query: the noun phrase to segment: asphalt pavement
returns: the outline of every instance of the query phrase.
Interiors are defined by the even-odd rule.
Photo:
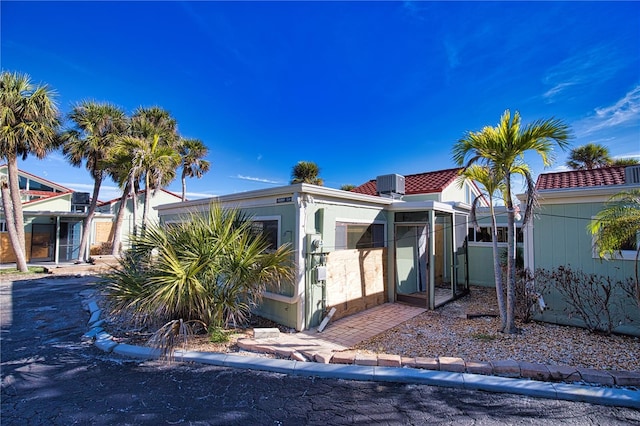
[[[504,383],[494,383],[495,388],[483,388],[469,375],[448,374],[437,376],[417,372],[413,369],[331,365],[222,354],[184,354],[183,362],[168,363],[130,358],[145,349],[120,345],[105,351],[82,335],[92,330],[87,323],[91,314],[83,309],[83,297],[87,297],[95,287],[93,277],[82,277],[1,282],[0,290],[2,405],[0,420],[3,425],[78,424],[446,424],[640,424],[637,393],[627,389],[602,388],[598,404],[557,400],[557,395],[536,395],[537,391],[528,390],[522,394],[504,393]],[[607,406],[619,390],[626,399],[618,406]],[[516,388],[525,384],[513,381]]]

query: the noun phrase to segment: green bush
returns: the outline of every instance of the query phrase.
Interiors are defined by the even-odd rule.
[[[143,235],[132,237],[132,248],[120,261],[120,268],[104,276],[109,298],[115,310],[131,314],[136,321],[146,325],[181,320],[186,323],[201,322],[206,327],[226,327],[243,323],[248,317],[252,308],[258,304],[267,285],[275,285],[292,278],[291,251],[287,245],[267,252],[268,243],[264,236],[251,232],[251,220],[235,209],[224,209],[213,203],[208,214],[188,216],[182,223],[162,226],[148,226]]]
[[[208,333],[209,337],[209,340],[213,343],[225,343],[229,341],[229,336],[227,332],[223,329],[219,327],[209,327]]]

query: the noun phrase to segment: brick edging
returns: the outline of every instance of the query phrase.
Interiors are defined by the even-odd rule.
[[[300,361],[304,360],[323,363],[369,366],[402,367],[441,371],[488,375],[513,378],[520,378],[551,382],[583,382],[606,386],[640,387],[640,372],[632,371],[601,370],[568,366],[550,365],[512,360],[480,361],[466,360],[456,357],[437,357],[433,358],[423,357],[410,358],[392,354],[386,354],[364,353],[353,350],[349,350],[337,352],[313,352],[299,351],[266,341],[262,342],[251,339],[240,339],[237,343],[240,348],[255,352],[268,353]]]

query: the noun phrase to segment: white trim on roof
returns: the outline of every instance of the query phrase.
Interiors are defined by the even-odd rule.
[[[538,198],[539,204],[556,204],[579,203],[606,202],[611,196],[623,191],[634,189],[640,189],[640,184],[622,184],[620,185],[613,185],[584,187],[555,189],[537,190]],[[521,201],[526,199],[526,194],[518,194],[517,197]]]
[[[361,194],[342,190],[307,184],[295,184],[286,186],[243,192],[220,196],[176,203],[165,204],[155,207],[162,215],[190,212],[198,212],[207,211],[211,202],[217,202],[224,205],[242,207],[256,207],[269,205],[290,203],[294,200],[278,202],[278,198],[294,197],[295,193],[306,194],[318,197],[344,200],[366,204],[383,206],[392,204],[393,200],[386,198]]]
[[[75,192],[71,189],[56,183],[33,174],[24,170],[18,169],[18,175],[23,175],[33,180],[51,187],[62,192]],[[0,169],[7,169],[8,174],[8,166],[9,165],[5,164],[0,165]]]

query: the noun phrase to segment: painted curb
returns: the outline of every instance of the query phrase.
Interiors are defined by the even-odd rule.
[[[330,378],[350,380],[369,381],[373,381],[375,376],[374,368],[370,366],[363,366],[340,364],[327,364],[311,362],[297,362],[295,368],[292,372],[293,375],[309,376],[325,378]]]
[[[99,309],[91,313],[91,316],[88,322],[88,325],[91,327],[100,320],[101,310]]]
[[[112,352],[120,355],[127,356],[132,358],[145,359],[156,359],[160,357],[160,351],[149,347],[143,347],[126,344],[117,344],[112,350]]]
[[[378,381],[410,383],[459,388],[464,388],[464,381],[462,377],[462,373],[405,368],[387,367],[374,367],[375,375],[374,379]]]
[[[518,379],[495,376],[487,376],[463,373],[464,388],[474,390],[478,390],[503,393],[505,392],[551,399],[557,399],[557,391],[552,383],[523,379]]]
[[[640,391],[636,391],[628,389],[620,389],[567,384],[562,383],[554,384],[557,391],[557,399],[586,402],[603,405],[622,406],[640,409]]]

